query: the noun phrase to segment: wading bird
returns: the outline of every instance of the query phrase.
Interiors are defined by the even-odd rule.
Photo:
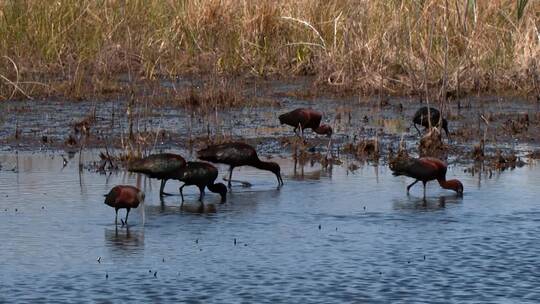
[[[181,171],[179,180],[185,183],[179,188],[183,203],[184,200],[183,189],[186,186],[194,185],[198,187],[200,191],[199,201],[202,202],[204,197],[206,187],[212,192],[220,194],[222,203],[226,201],[227,187],[222,183],[214,183],[218,176],[218,171],[216,167],[208,163],[200,162],[188,162],[186,166]]]
[[[167,180],[172,179],[179,180],[180,178],[181,169],[186,166],[186,161],[182,156],[170,153],[162,153],[160,154],[153,154],[141,159],[130,162],[128,166],[128,171],[144,174],[151,178],[155,178],[161,180],[160,191],[160,196],[171,195],[167,193],[164,193],[164,188]]]
[[[437,180],[439,184],[442,188],[452,190],[456,192],[460,195],[463,194],[463,185],[458,179],[446,180],[447,165],[442,161],[438,159],[429,157],[424,157],[416,159],[408,158],[401,158],[393,161],[390,166],[394,176],[404,175],[415,179],[414,182],[407,186],[407,194],[413,185],[420,181],[423,183],[424,189],[424,199],[426,194],[426,183],[433,180]]]
[[[260,160],[255,149],[251,146],[245,143],[239,142],[233,142],[209,146],[208,147],[197,152],[199,159],[206,161],[225,164],[230,166],[229,172],[228,187],[231,188],[231,182],[233,170],[235,167],[246,166],[251,166],[263,170],[270,171],[276,175],[278,181],[278,185],[283,185],[283,181],[280,172],[280,166],[274,162],[268,162]]]
[[[115,208],[116,214],[115,220],[115,224],[117,224],[118,210],[121,209],[127,209],[126,217],[122,224],[127,224],[128,216],[131,208],[137,208],[139,204],[144,202],[145,196],[144,192],[135,187],[127,185],[119,185],[114,187],[113,187],[107,195],[105,195],[105,199],[104,203],[109,206]]]
[[[426,128],[429,128],[431,123],[431,126],[441,126],[449,138],[448,124],[447,120],[443,118],[441,122],[440,121],[441,116],[440,111],[434,108],[430,107],[428,112],[428,107],[424,106],[417,110],[413,118],[413,122],[414,126],[418,132],[419,136],[421,133],[419,129],[418,129],[417,125],[421,125]],[[430,117],[430,119],[427,118]]]
[[[303,133],[304,129],[311,128],[315,133],[323,135],[327,135],[329,138],[332,134],[332,129],[329,125],[325,124],[320,124],[322,117],[322,113],[316,111],[311,109],[299,108],[292,111],[283,114],[279,116],[279,120],[281,124],[286,124],[290,126],[294,127],[294,131],[297,135],[297,129],[300,128],[300,137],[304,138],[303,137]]]

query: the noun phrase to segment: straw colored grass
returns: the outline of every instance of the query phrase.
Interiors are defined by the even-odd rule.
[[[373,93],[381,91],[397,94],[420,93],[427,89],[437,93],[444,83],[448,90],[487,91],[515,90],[525,93],[540,92],[538,86],[540,47],[540,1],[506,0],[477,1],[467,0],[392,0],[387,1],[347,0],[314,1],[310,0],[212,0],[156,1],[131,0],[71,1],[66,0],[16,1],[0,1],[0,99],[27,98],[42,94],[85,97],[111,91],[129,91],[119,79],[134,81],[153,81],[185,75],[218,75],[222,77],[258,77],[314,75],[319,82],[334,90]]]

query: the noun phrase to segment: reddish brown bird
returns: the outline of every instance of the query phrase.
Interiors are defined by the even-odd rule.
[[[270,171],[276,175],[279,185],[284,184],[280,172],[280,166],[274,162],[268,162],[260,160],[255,149],[251,146],[245,143],[239,142],[232,142],[221,144],[208,146],[207,148],[198,151],[198,157],[203,160],[215,163],[222,163],[230,166],[229,172],[228,187],[231,188],[232,173],[235,167],[244,166],[251,166],[263,170]]]
[[[315,133],[325,135],[329,137],[332,135],[332,129],[329,125],[325,124],[320,124],[322,117],[322,113],[311,109],[302,108],[298,108],[290,112],[283,114],[279,116],[279,120],[281,124],[286,124],[290,126],[294,127],[294,132],[297,133],[297,129],[300,128],[300,135],[303,139],[303,129],[312,129]]]
[[[155,178],[161,180],[160,191],[160,196],[169,194],[164,192],[164,188],[167,180],[172,179],[179,180],[181,171],[186,165],[186,161],[182,156],[170,153],[162,153],[160,154],[153,154],[141,159],[130,162],[127,170],[131,172],[142,173],[151,178]]]
[[[126,217],[123,223],[127,224],[128,217],[129,213],[132,208],[137,208],[139,204],[144,202],[145,196],[144,192],[135,187],[127,185],[120,185],[113,187],[107,195],[105,195],[105,199],[104,203],[109,206],[115,208],[116,214],[115,220],[115,224],[117,224],[118,210],[121,209],[127,209]]]
[[[198,187],[200,191],[199,201],[202,202],[205,194],[205,188],[208,188],[212,192],[220,194],[222,203],[226,202],[227,187],[222,183],[214,183],[218,176],[218,169],[214,166],[208,163],[200,162],[188,162],[186,167],[182,169],[179,180],[185,183],[179,188],[183,203],[184,202],[183,189],[186,186],[194,185]]]
[[[420,181],[422,181],[424,188],[424,199],[426,194],[426,184],[428,181],[437,180],[442,188],[452,190],[456,192],[460,195],[463,194],[463,185],[458,179],[446,180],[447,165],[442,161],[438,159],[430,157],[423,157],[418,159],[406,158],[395,160],[390,166],[394,176],[404,175],[415,179],[414,182],[407,186],[407,193],[413,185]]]

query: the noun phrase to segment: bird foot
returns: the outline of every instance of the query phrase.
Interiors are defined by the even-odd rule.
[[[127,224],[122,218],[121,221],[122,227]]]

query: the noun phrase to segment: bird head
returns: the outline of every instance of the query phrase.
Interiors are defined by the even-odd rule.
[[[226,201],[227,194],[228,190],[226,186],[222,183],[217,183],[213,185],[217,193],[218,192],[220,194],[221,198],[221,203],[225,203]]]
[[[333,133],[333,132],[332,128],[328,125],[327,124],[323,124],[318,127],[318,128],[314,130],[316,133],[326,135],[329,137],[331,137]]]
[[[464,190],[463,184],[458,180],[457,179],[453,179],[453,180],[446,181],[447,188],[452,190],[456,192],[458,195],[462,195]]]
[[[281,185],[283,184],[283,180],[281,176],[281,171],[280,167],[277,163],[273,162],[267,162],[267,169],[276,175],[279,185]]]

